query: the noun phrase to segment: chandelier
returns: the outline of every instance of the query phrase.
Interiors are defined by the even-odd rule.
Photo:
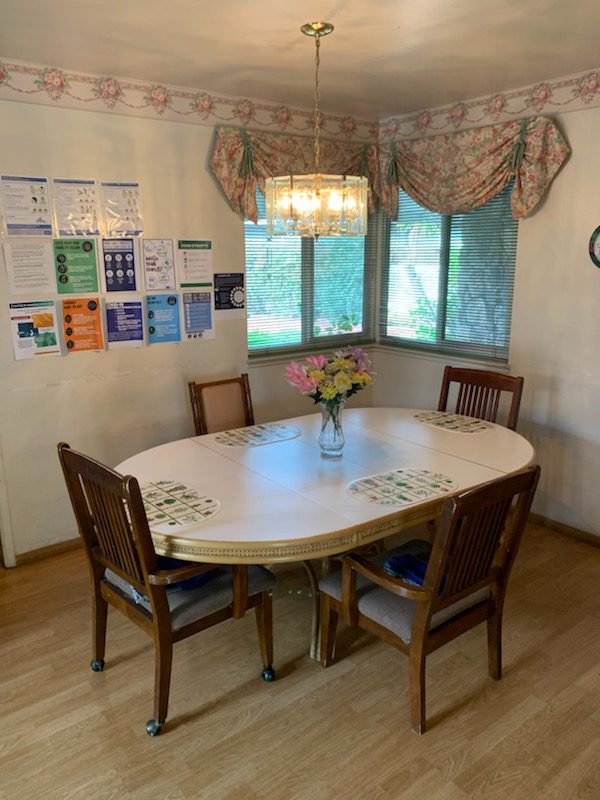
[[[301,31],[315,40],[314,126],[315,130],[314,154],[315,174],[278,176],[266,179],[267,236],[291,235],[316,238],[320,236],[352,236],[365,235],[367,228],[367,202],[368,180],[361,176],[320,174],[320,135],[322,122],[319,99],[320,38],[332,32],[334,28],[332,24],[324,22],[312,22],[302,26]]]

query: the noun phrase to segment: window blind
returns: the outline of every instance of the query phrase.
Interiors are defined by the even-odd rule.
[[[317,240],[297,237],[267,237],[265,201],[261,192],[257,192],[258,223],[244,222],[245,241],[248,349],[251,354],[268,355],[285,350],[331,348],[364,340],[372,334],[372,316],[370,312],[374,270],[374,244],[364,240],[370,237],[322,237]]]
[[[387,252],[384,258],[380,328],[381,340],[444,352],[503,361],[508,359],[518,224],[511,215],[509,186],[484,206],[469,213],[443,216],[423,208],[401,191],[397,220],[390,222]]]

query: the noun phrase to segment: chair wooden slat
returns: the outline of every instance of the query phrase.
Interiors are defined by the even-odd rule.
[[[453,408],[454,413],[473,417],[496,423],[503,393],[511,395],[511,403],[505,426],[515,431],[517,423],[524,381],[522,377],[517,377],[491,371],[461,368],[446,366],[443,378],[437,410],[447,411],[451,384],[458,384],[455,404]]]

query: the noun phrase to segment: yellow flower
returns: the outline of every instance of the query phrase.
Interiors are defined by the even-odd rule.
[[[338,394],[337,390],[333,384],[327,384],[324,386],[319,388],[323,399],[327,400],[331,400],[336,398]]]
[[[334,384],[336,389],[339,393],[343,393],[347,391],[352,388],[352,381],[349,375],[345,372],[342,371],[337,373],[334,377]]]
[[[373,380],[372,376],[365,372],[356,372],[352,377],[352,383],[359,383],[364,386],[372,384]]]
[[[332,365],[335,371],[344,370],[348,370],[352,371],[355,366],[355,364],[352,360],[338,357],[333,360]]]
[[[322,382],[325,381],[326,377],[324,370],[319,370],[312,368],[308,368],[307,373],[309,377],[317,381],[317,385]]]

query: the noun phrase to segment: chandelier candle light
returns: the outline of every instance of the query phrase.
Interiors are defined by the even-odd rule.
[[[265,188],[266,198],[267,236],[292,235],[315,238],[322,236],[350,236],[365,235],[367,230],[367,204],[368,182],[365,177],[357,176],[320,174],[320,133],[322,124],[319,90],[320,38],[331,33],[335,26],[325,22],[311,22],[301,26],[303,34],[314,37],[316,50],[315,64],[314,115],[315,137],[314,150],[315,174],[291,175],[267,178]]]
[[[335,352],[333,356],[315,355],[307,357],[303,362],[293,361],[288,365],[285,375],[287,382],[311,398],[321,406],[322,422],[319,440],[322,456],[330,458],[341,457],[345,441],[342,426],[342,413],[346,400],[361,389],[372,384],[374,375],[368,355],[361,348],[351,347]]]

